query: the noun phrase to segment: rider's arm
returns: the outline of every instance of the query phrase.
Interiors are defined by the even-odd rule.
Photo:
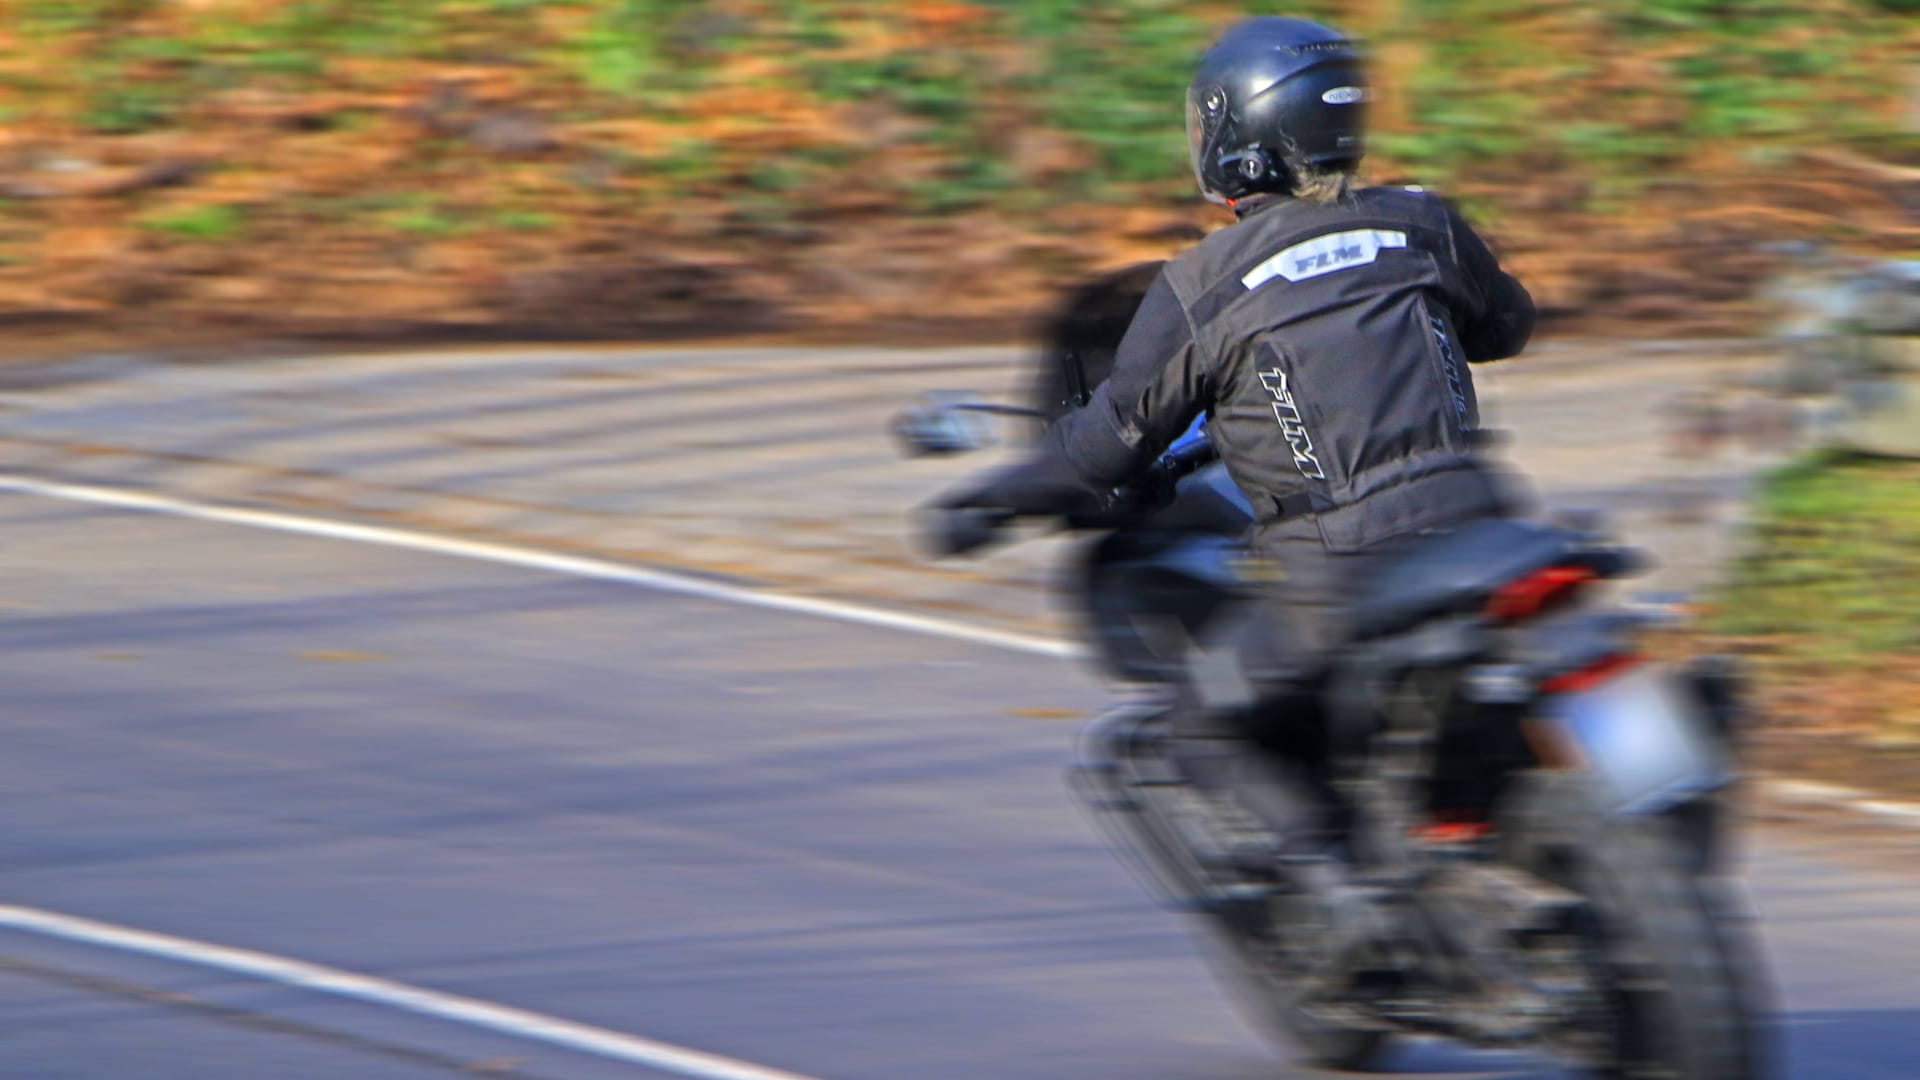
[[[1062,418],[1051,428],[1043,445],[1068,461],[1083,484],[1092,489],[1108,489],[1132,476],[1185,431],[1210,398],[1210,373],[1201,365],[1186,310],[1163,274],[1149,289],[1117,351],[1111,376],[1097,388],[1086,406]]]
[[[1531,336],[1535,320],[1535,306],[1528,292],[1514,277],[1504,271],[1487,245],[1457,211],[1447,208],[1456,256],[1470,289],[1476,293],[1469,303],[1454,312],[1458,331],[1468,360],[1475,363],[1510,358],[1523,350]]]
[[[1130,477],[1186,430],[1211,398],[1210,376],[1194,346],[1191,325],[1178,297],[1163,275],[1152,284],[1119,347],[1111,376],[1094,391],[1088,404],[1056,421],[1041,440],[1034,457],[990,478],[986,485],[946,505],[993,505],[1032,515],[1063,512],[1089,495],[1110,490]]]

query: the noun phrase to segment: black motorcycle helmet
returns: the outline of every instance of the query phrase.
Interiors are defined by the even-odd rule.
[[[1227,203],[1258,193],[1291,191],[1295,178],[1304,172],[1351,170],[1363,155],[1368,91],[1359,46],[1336,30],[1304,19],[1264,17],[1244,21],[1227,32],[1202,58],[1188,94],[1188,133],[1194,171],[1202,191],[1212,202]]]

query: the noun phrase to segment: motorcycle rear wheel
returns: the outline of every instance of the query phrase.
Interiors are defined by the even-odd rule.
[[[1580,1024],[1590,1070],[1606,1080],[1670,1077],[1674,1080],[1759,1080],[1768,1075],[1766,1018],[1761,1013],[1764,993],[1749,938],[1729,923],[1709,892],[1710,883],[1690,871],[1670,829],[1659,819],[1606,815],[1577,774],[1541,776],[1502,832],[1507,862],[1579,894],[1586,902],[1576,921],[1577,931],[1597,993],[1593,1014]]]

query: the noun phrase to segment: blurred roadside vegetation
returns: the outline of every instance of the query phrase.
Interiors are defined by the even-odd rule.
[[[1768,711],[1782,745],[1773,750],[1780,766],[1797,772],[1810,770],[1903,793],[1920,792],[1920,775],[1912,767],[1920,746],[1920,462],[1825,452],[1785,466],[1765,481],[1755,513],[1751,549],[1737,566],[1708,629],[1732,641],[1757,664],[1768,699]]]
[[[559,0],[5,0],[0,25],[0,318],[18,327],[110,323],[135,333],[177,329],[389,331],[402,328],[621,336],[700,329],[875,328],[877,333],[1000,327],[1043,308],[1052,289],[1093,269],[1164,255],[1219,221],[1192,196],[1182,139],[1181,93],[1196,53],[1218,29],[1247,13],[1292,13],[1331,20],[1370,39],[1381,89],[1373,179],[1428,183],[1459,199],[1486,225],[1553,314],[1660,332],[1752,329],[1755,285],[1781,265],[1768,241],[1815,238],[1871,253],[1918,251],[1920,0],[1322,0],[1234,5],[1184,0]]]
[[[1826,665],[1867,665],[1887,656],[1920,654],[1920,462],[1829,453],[1794,462],[1767,479],[1756,512],[1756,548],[1741,561],[1720,626],[1725,632],[1770,639],[1782,655]]]

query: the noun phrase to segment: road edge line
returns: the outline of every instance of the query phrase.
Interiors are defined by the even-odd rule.
[[[679,595],[989,646],[1007,651],[1058,659],[1081,659],[1087,651],[1075,642],[992,629],[967,623],[812,596],[786,594],[707,580],[675,572],[601,558],[562,554],[533,547],[494,541],[480,541],[395,526],[364,524],[320,516],[205,501],[117,487],[43,480],[18,474],[0,473],[0,491],[321,538],[436,554],[634,586]]]
[[[42,480],[18,474],[0,473],[0,493],[15,493],[314,537],[424,552],[647,588],[663,592],[885,629],[893,629],[1054,659],[1084,659],[1088,650],[1073,642],[996,630],[960,622],[815,597],[787,595],[699,579],[692,576],[604,559],[561,554],[529,546],[464,539],[420,530],[357,523],[311,515],[203,501],[108,486]],[[1892,825],[1920,828],[1920,803],[1899,803],[1874,797],[1870,792],[1781,777],[1762,779],[1763,790],[1783,802],[1836,807]]]
[[[286,986],[408,1012],[617,1061],[703,1080],[815,1080],[803,1075],[526,1010],[432,990],[280,956],[193,940],[27,907],[0,905],[0,928],[212,969]]]
[[[1920,829],[1920,802],[1882,798],[1867,790],[1817,781],[1799,780],[1788,777],[1757,777],[1762,792],[1774,801],[1793,805],[1821,807],[1849,812],[1859,817],[1876,819],[1880,824],[1895,828]]]

